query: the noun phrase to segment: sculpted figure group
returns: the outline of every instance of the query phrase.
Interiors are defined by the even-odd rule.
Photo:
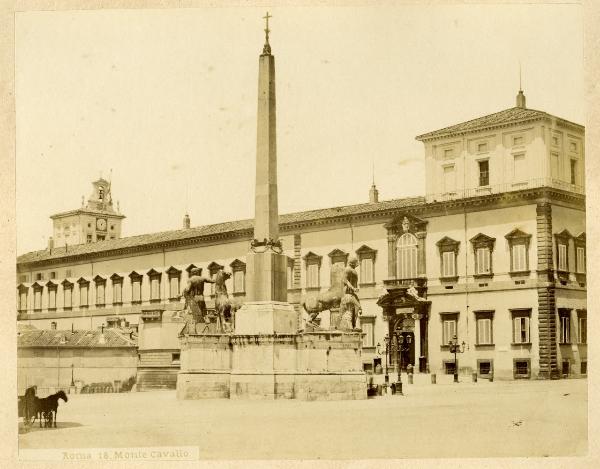
[[[190,271],[191,275],[184,290],[182,295],[185,300],[185,308],[189,314],[186,323],[185,332],[189,334],[204,333],[211,332],[211,317],[216,317],[216,333],[227,333],[233,331],[233,319],[235,311],[241,306],[238,303],[230,299],[227,291],[226,280],[231,277],[231,273],[225,272],[222,268],[218,271],[213,279],[202,275],[202,268],[195,268]],[[204,296],[204,288],[206,283],[211,283],[215,284],[215,313],[212,315],[207,312],[206,304]]]
[[[193,268],[189,279],[182,295],[185,300],[185,309],[188,313],[184,332],[188,334],[221,333],[229,333],[233,331],[235,312],[241,307],[240,303],[229,297],[226,282],[232,275],[221,268],[213,278],[202,276],[202,268]],[[324,311],[339,309],[339,321],[337,325],[332,324],[332,328],[344,331],[359,330],[357,323],[358,318],[362,313],[362,309],[358,295],[358,274],[356,270],[359,261],[352,256],[345,268],[339,268],[333,271],[333,278],[332,285],[329,290],[318,295],[304,299],[302,306],[309,315],[307,329],[320,329],[319,314]],[[207,310],[204,294],[204,288],[207,283],[215,284],[215,309],[214,314],[210,314]],[[211,326],[213,317],[215,326]]]

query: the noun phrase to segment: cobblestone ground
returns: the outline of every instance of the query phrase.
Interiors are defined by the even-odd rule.
[[[18,436],[21,449],[164,446],[198,446],[202,458],[214,459],[313,458],[387,458],[541,456],[573,456],[586,454],[587,448],[587,380],[534,381],[461,383],[443,382],[432,386],[422,380],[413,385],[404,384],[404,396],[386,396],[361,401],[305,402],[290,400],[266,401],[234,401],[224,400],[178,401],[173,391],[116,394],[75,395],[59,408],[57,429],[32,429]]]

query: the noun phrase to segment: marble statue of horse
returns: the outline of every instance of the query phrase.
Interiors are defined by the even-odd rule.
[[[228,333],[233,331],[234,319],[235,313],[242,305],[234,299],[230,298],[227,290],[226,281],[231,277],[231,273],[225,271],[221,269],[216,273],[215,280],[215,310],[217,318],[217,328],[218,332],[223,332]]]

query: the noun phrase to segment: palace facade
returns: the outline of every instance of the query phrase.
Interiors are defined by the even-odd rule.
[[[503,379],[571,377],[587,375],[586,239],[584,126],[527,107],[521,90],[515,107],[416,137],[424,144],[426,168],[426,195],[419,197],[380,201],[374,184],[367,203],[280,215],[280,233],[288,263],[288,301],[296,306],[302,328],[302,299],[330,288],[331,267],[357,256],[363,312],[360,322],[364,335],[362,354],[365,370],[386,363],[386,343],[395,350],[397,336],[405,338],[401,354],[389,353],[390,366],[413,364],[416,372],[454,373],[454,357],[448,344],[456,336],[464,351],[458,355],[458,371]],[[96,329],[116,315],[135,325],[149,311],[173,310],[192,267],[202,267],[205,274],[213,275],[221,265],[233,272],[228,291],[243,300],[245,293],[245,262],[253,232],[252,219],[191,228],[187,214],[180,230],[120,238],[122,215],[113,209],[109,182],[97,180],[87,207],[54,216],[54,240],[46,249],[17,257],[17,320],[40,329]],[[329,327],[330,316],[322,312],[322,327]]]

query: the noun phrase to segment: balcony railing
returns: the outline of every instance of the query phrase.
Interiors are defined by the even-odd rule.
[[[523,181],[518,181],[494,185],[479,186],[474,188],[462,189],[440,193],[426,194],[426,201],[431,202],[452,200],[507,192],[511,192],[542,187],[549,187],[567,191],[579,194],[585,194],[585,189],[583,186],[571,184],[565,181],[549,178],[536,178]]]

